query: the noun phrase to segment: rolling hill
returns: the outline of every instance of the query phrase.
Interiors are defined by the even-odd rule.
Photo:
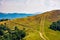
[[[26,34],[26,38],[25,36],[24,40],[60,40],[60,32],[59,31],[55,31],[50,29],[49,28],[52,22],[59,20],[60,20],[60,10],[51,10],[53,11],[44,12],[44,13],[33,16],[28,17],[24,18],[18,18],[11,20],[0,22],[0,24],[2,24],[6,23],[7,24],[5,25],[11,29],[15,28],[13,27],[16,26],[20,29],[21,29],[25,28]]]

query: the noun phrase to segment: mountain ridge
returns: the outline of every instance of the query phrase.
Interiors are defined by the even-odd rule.
[[[29,16],[33,16],[33,14],[29,14],[21,13],[20,14],[16,13],[7,13],[9,14],[4,13],[0,13],[0,19],[10,19],[19,18],[23,18]]]

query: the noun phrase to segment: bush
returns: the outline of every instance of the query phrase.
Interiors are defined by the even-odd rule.
[[[0,22],[10,20],[8,19],[0,19]]]
[[[15,26],[14,30],[12,30],[8,28],[4,25],[0,25],[0,40],[22,40],[26,35],[26,34],[24,30],[20,30],[16,27]],[[5,32],[6,31],[8,32]]]
[[[52,23],[49,28],[56,31],[56,30],[60,31],[60,20],[56,22],[54,22]]]

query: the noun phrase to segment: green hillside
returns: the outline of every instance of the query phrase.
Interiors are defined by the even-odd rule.
[[[49,11],[44,13],[33,16],[24,18],[20,18],[19,20],[19,18],[11,20],[0,22],[0,24],[2,24],[6,23],[6,26],[11,29],[15,28],[13,27],[16,26],[20,29],[21,29],[25,28],[26,34],[26,38],[25,36],[24,40],[60,40],[60,32],[59,31],[55,31],[50,29],[49,28],[53,21],[54,22],[58,20],[60,20],[60,10],[52,10],[54,11]]]

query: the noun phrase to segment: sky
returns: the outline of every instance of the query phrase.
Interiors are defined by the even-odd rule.
[[[0,0],[0,12],[9,13],[15,12],[20,13],[30,13],[43,12],[53,10],[60,9],[60,0]]]

